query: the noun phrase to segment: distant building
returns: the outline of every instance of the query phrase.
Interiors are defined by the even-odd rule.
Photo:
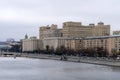
[[[0,50],[7,50],[11,48],[12,46],[11,47],[8,43],[4,42],[0,42]]]
[[[21,46],[22,48],[21,41],[13,41],[15,42],[11,42],[7,43],[11,46],[11,49],[8,50],[11,52],[21,52]]]
[[[23,39],[22,42],[22,52],[31,52],[38,51],[42,49],[42,41],[41,40],[36,38],[37,37],[31,37],[28,39]]]
[[[12,38],[9,38],[5,41],[8,43],[14,42],[16,41]]]
[[[113,31],[113,35],[120,35],[120,31]]]

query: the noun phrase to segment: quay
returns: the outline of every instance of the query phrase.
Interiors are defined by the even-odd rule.
[[[66,60],[62,59],[64,60],[61,60],[61,57],[63,56],[53,55],[44,54],[40,54],[28,53],[30,54],[26,53],[4,53],[0,54],[1,57],[15,57],[13,58],[20,57],[30,58],[39,59],[48,59],[52,60],[66,61],[73,62],[82,63],[95,64],[100,65],[111,66],[120,67],[120,60],[110,58],[106,58],[94,57],[85,57],[71,56],[66,56]]]
[[[111,66],[120,67],[120,60],[109,58],[104,58],[96,57],[98,58],[92,57],[85,57],[71,56],[66,56],[67,60],[61,60],[61,56],[55,55],[41,54],[25,54],[20,56],[23,57],[33,58],[40,59],[48,59],[53,60],[66,61],[73,62],[82,63],[95,64],[100,65]]]

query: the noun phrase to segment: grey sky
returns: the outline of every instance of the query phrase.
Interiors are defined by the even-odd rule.
[[[76,21],[81,22],[85,25],[88,25],[89,23],[93,23],[97,24],[97,22],[102,21],[106,24],[110,24],[111,26],[111,30],[120,30],[120,0],[0,0],[0,41],[6,40],[8,38],[14,38],[17,40],[24,38],[24,36],[26,33],[30,36],[38,36],[39,34],[39,26],[46,25],[51,25],[52,23],[57,24],[58,24],[59,27],[62,28],[62,23],[66,21]]]

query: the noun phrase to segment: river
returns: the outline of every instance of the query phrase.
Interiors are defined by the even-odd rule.
[[[13,57],[6,58],[2,57],[0,59],[0,80],[120,80],[120,69],[119,67],[115,67],[99,65],[90,64],[80,63],[68,62],[60,61],[50,60],[40,59],[22,58],[18,58],[14,59]]]

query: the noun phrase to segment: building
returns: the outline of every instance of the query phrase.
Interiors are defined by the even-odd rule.
[[[50,26],[41,26],[39,32],[39,37],[42,41],[44,38],[51,37],[62,37],[62,29],[57,29],[57,25],[53,24]]]
[[[63,25],[63,37],[82,37],[97,36],[109,36],[110,34],[110,25],[104,25],[104,23],[103,22],[99,22],[97,25],[93,24],[90,24],[86,26],[81,24],[83,23],[79,22],[64,22]]]
[[[46,46],[49,46],[50,49],[54,48],[54,50],[55,50],[60,47],[63,46],[67,47],[65,48],[74,49],[75,51],[75,40],[70,38],[64,37],[50,37],[48,38],[44,38],[43,43],[43,48],[46,49]]]
[[[38,51],[42,49],[42,41],[41,40],[36,38],[37,37],[31,37],[28,39],[23,39],[22,42],[22,52],[31,52]]]
[[[8,50],[11,52],[21,52],[21,46],[22,48],[21,41],[13,41],[11,42],[7,42],[7,45],[8,43],[11,47],[12,48]]]
[[[113,35],[120,35],[120,31],[113,31]]]
[[[92,48],[96,50],[96,52],[98,48],[101,48],[103,50],[107,50],[105,51],[109,53],[109,55],[113,55],[113,50],[117,51],[115,52],[120,52],[120,36],[99,36],[97,37],[92,37],[80,38],[76,38],[62,37],[55,37],[45,38],[43,41],[43,48],[46,49],[47,44],[51,50],[51,48],[55,48],[53,49],[55,50],[61,46],[63,46],[67,48],[75,50],[75,51],[80,50]]]
[[[41,26],[39,32],[39,36],[42,41],[44,38],[51,37],[71,37],[75,38],[74,37],[78,38],[80,37],[84,38],[82,37],[98,36],[109,36],[110,34],[110,25],[104,25],[104,24],[103,22],[99,22],[97,25],[93,24],[90,24],[86,26],[81,24],[83,23],[80,22],[64,22],[63,25],[63,29],[57,29],[57,25],[53,24],[50,26]]]
[[[56,49],[62,46],[66,47],[68,49],[72,49],[77,51],[77,50],[89,48],[89,47],[94,48],[100,47],[106,49],[109,53],[111,56],[112,52],[111,54],[112,49],[116,49],[119,53],[119,37],[117,36],[118,40],[114,39],[115,37],[116,36],[112,37],[110,35],[110,25],[106,25],[102,22],[100,22],[96,25],[94,24],[84,25],[83,26],[81,22],[64,22],[63,25],[63,29],[59,29],[58,30],[57,25],[53,24],[50,26],[41,26],[39,30],[39,38],[41,39],[37,39],[34,37],[32,37],[28,39],[28,37],[26,34],[25,39],[22,40],[22,47],[23,52],[27,51],[31,51],[31,52],[35,50],[44,49],[46,49],[46,45],[47,47],[48,45],[51,50],[52,48]],[[115,40],[116,41],[117,41],[118,44],[116,44]],[[115,46],[117,45],[117,47]]]
[[[12,46],[11,46],[6,42],[0,42],[0,51],[5,51],[9,50]]]

